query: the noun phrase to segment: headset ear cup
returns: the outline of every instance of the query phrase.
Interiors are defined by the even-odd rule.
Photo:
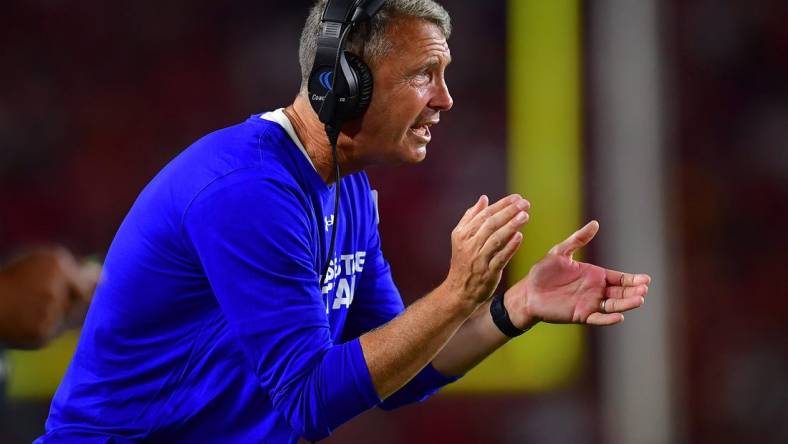
[[[352,111],[352,117],[358,117],[364,113],[370,104],[373,92],[373,80],[371,72],[369,68],[361,58],[349,52],[345,52],[345,56],[348,63],[353,70],[357,75],[358,86],[359,90],[357,104]]]

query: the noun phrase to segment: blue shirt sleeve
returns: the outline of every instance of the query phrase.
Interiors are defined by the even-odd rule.
[[[202,265],[218,302],[231,328],[237,335],[243,349],[272,404],[298,433],[310,440],[322,439],[339,425],[380,402],[373,386],[358,339],[337,345],[332,343],[322,295],[319,290],[308,203],[296,186],[283,185],[254,168],[236,171],[217,180],[201,191],[186,210],[182,226],[185,239]]]
[[[356,297],[351,307],[343,335],[345,340],[351,340],[390,321],[404,311],[404,305],[400,294],[393,280],[390,266],[383,256],[375,213],[366,218],[374,225],[369,231],[371,234],[367,249],[366,263],[356,290]],[[462,376],[446,377],[433,368],[432,364],[427,364],[411,381],[380,404],[381,408],[388,410],[412,403],[423,401],[446,385],[459,379]],[[376,203],[372,201],[371,209],[376,212]]]

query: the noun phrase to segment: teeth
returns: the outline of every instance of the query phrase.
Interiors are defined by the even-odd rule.
[[[422,136],[426,136],[428,130],[426,126],[419,126],[421,127],[417,127],[411,128],[411,132],[412,131],[416,134]]]

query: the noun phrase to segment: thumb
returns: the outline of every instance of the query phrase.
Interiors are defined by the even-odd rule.
[[[553,247],[550,252],[553,254],[563,255],[571,258],[575,251],[587,245],[596,235],[599,229],[599,224],[596,220],[592,220],[583,227],[576,231],[565,240]]]

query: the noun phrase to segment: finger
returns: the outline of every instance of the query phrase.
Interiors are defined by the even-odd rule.
[[[583,227],[575,232],[562,242],[556,245],[551,249],[551,253],[571,257],[577,249],[581,248],[591,241],[599,230],[599,223],[593,219]]]
[[[531,205],[518,194],[512,194],[500,200],[478,212],[468,223],[466,229],[469,236],[473,236],[476,235],[481,226],[492,216],[510,207],[511,206],[519,203],[521,207],[527,209]],[[502,225],[507,221],[503,221],[500,225]]]
[[[487,235],[487,231],[499,223],[499,216],[503,221],[507,216],[509,219],[499,227],[483,241],[480,251],[480,255],[485,261],[489,261],[499,252],[506,247],[508,242],[516,232],[518,232],[527,222],[530,216],[526,212],[517,210],[517,206],[513,206],[516,210],[509,212],[501,212],[492,217],[484,224],[477,235],[478,239],[481,240]],[[515,213],[511,218],[509,213]]]
[[[605,311],[608,313],[619,313],[631,310],[642,306],[644,302],[644,298],[641,296],[632,297],[619,299],[607,299],[605,303]]]
[[[651,277],[646,274],[631,274],[613,270],[606,270],[606,278],[608,285],[619,286],[626,287],[626,286],[649,285],[651,282]]]
[[[517,231],[512,235],[510,240],[506,244],[490,261],[490,267],[496,271],[501,271],[509,262],[518,249],[522,242],[523,236],[521,232]]]
[[[605,297],[611,299],[619,299],[633,297],[645,297],[648,292],[648,285],[641,285],[628,287],[614,286],[610,286],[606,288],[605,293]]]
[[[528,204],[524,199],[517,199],[515,202],[493,214],[488,217],[482,224],[475,235],[480,245],[484,246],[491,238],[495,244],[493,250],[498,251],[512,234],[528,221],[529,217],[527,212]]]
[[[600,326],[605,326],[614,325],[620,323],[624,321],[624,315],[620,313],[611,313],[607,314],[599,313],[593,313],[586,319],[586,324]]]
[[[472,219],[477,213],[487,206],[488,202],[488,198],[486,195],[482,195],[472,207],[468,208],[458,224],[458,226],[462,226]]]

